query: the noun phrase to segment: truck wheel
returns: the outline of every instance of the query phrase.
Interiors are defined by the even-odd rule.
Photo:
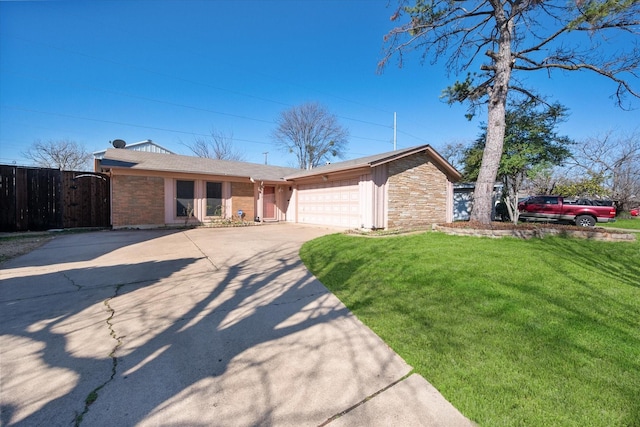
[[[586,215],[581,215],[577,217],[575,222],[577,226],[586,227],[594,227],[596,222],[596,221],[592,216]]]

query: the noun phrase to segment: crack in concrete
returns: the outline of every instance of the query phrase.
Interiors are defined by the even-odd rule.
[[[84,417],[88,412],[91,406],[98,398],[98,392],[102,389],[114,379],[117,372],[118,363],[118,359],[116,355],[117,350],[122,346],[124,336],[118,336],[113,327],[114,326],[112,321],[116,311],[110,306],[110,301],[118,296],[119,290],[125,285],[121,284],[116,286],[114,295],[103,302],[107,309],[109,315],[105,322],[108,326],[110,337],[116,341],[116,343],[109,354],[109,356],[112,360],[111,373],[109,379],[91,391],[85,399],[85,406],[83,412],[76,416],[74,422],[74,427],[79,427],[81,424]]]
[[[25,297],[21,298],[16,298],[5,300],[0,300],[0,303],[9,303],[25,301],[33,300],[66,294],[74,293],[81,290],[95,290],[107,288],[114,286],[111,284],[106,284],[101,286],[97,286],[89,288],[85,288],[85,287],[81,285],[77,285],[74,283],[75,286],[79,288],[79,289],[72,291],[65,291],[46,293],[34,296]],[[124,283],[117,286],[135,285],[141,283],[150,282],[149,278],[144,280],[135,281]]]
[[[411,371],[399,379],[389,384],[381,389],[370,395],[364,398],[364,399],[343,411],[334,415],[318,426],[319,427],[323,427],[328,425],[337,419],[345,415],[359,407],[380,394],[393,387],[399,383],[405,380],[413,374],[414,370],[412,369]]]
[[[61,272],[61,273],[71,284],[77,288],[77,291],[79,291],[83,289],[83,286],[82,286],[78,284],[69,276],[64,272]]]
[[[10,303],[33,300],[52,296],[56,296],[65,294],[74,293],[81,290],[87,290],[91,291],[101,289],[113,287],[113,284],[106,284],[97,286],[93,286],[89,288],[81,285],[78,285],[62,273],[73,285],[80,288],[72,291],[67,290],[56,292],[45,293],[38,295],[19,298],[5,299],[0,299],[0,303]],[[117,286],[127,286],[158,281],[162,279],[161,277],[157,278],[149,278],[122,283]],[[196,273],[189,275],[185,274],[184,277],[188,279],[188,278],[200,276],[213,273],[209,272],[206,273]]]
[[[194,242],[187,233],[183,232],[182,233],[198,250],[210,263],[214,268],[215,270],[219,270],[219,268],[212,260],[202,249],[199,245]]]
[[[277,306],[293,304],[298,302],[304,300],[317,297],[318,296],[327,295],[327,291],[318,291],[320,292],[311,293],[301,296],[295,299],[288,300],[280,302],[273,302],[269,304],[266,305],[270,306]]]

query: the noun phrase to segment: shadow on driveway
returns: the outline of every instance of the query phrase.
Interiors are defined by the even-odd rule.
[[[317,425],[407,374],[411,369],[358,320],[304,268],[296,253],[309,231],[296,235],[297,229],[253,227],[237,231],[202,229],[177,232],[114,232],[65,236],[3,266],[0,288],[0,332],[2,380],[2,425]],[[103,236],[111,242],[100,247]]]

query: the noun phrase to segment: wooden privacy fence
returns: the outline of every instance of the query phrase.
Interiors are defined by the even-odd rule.
[[[33,168],[0,165],[0,231],[35,231],[62,228],[93,227],[110,227],[110,180],[107,175],[89,172],[62,171],[53,169]]]

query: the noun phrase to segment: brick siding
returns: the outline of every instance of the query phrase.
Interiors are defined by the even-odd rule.
[[[244,219],[246,220],[253,221],[255,217],[254,198],[254,185],[251,183],[245,183],[231,182],[232,215],[236,217],[238,210],[242,210],[245,214]]]
[[[445,174],[434,164],[426,153],[421,153],[399,159],[389,163],[388,195],[388,228],[412,227],[419,226],[446,221],[447,179]]]
[[[123,176],[117,175],[112,177],[112,223],[114,227],[122,227],[140,225],[164,225],[165,221],[164,216],[164,179],[159,177],[151,177]]]

